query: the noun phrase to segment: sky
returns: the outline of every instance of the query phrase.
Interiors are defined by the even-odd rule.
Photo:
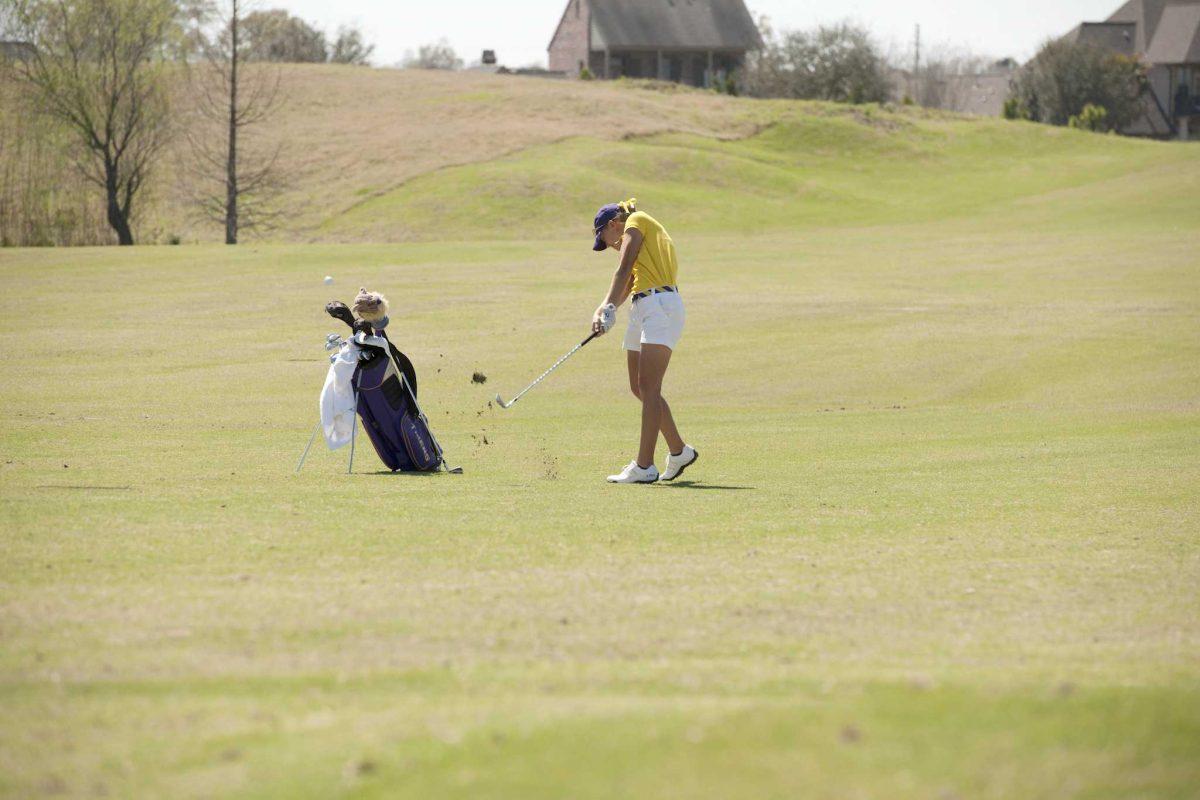
[[[920,24],[923,49],[940,45],[968,49],[976,54],[1027,59],[1046,38],[1067,32],[1081,21],[1102,21],[1121,5],[1122,0],[883,0],[745,0],[753,16],[767,15],[777,29],[805,28],[848,18],[869,27],[881,44],[898,52],[911,52],[915,25]],[[255,6],[281,7],[331,33],[341,24],[357,24],[376,47],[372,61],[378,65],[393,65],[418,46],[445,38],[467,63],[478,59],[483,49],[496,49],[500,63],[513,67],[546,63],[546,49],[568,0],[299,0],[258,0]]]

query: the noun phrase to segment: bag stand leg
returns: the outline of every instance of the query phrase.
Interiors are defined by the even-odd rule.
[[[321,421],[318,422],[311,435],[296,468],[295,473],[299,474],[317,434],[321,428]]]
[[[356,435],[358,424],[357,412],[358,404],[358,396],[356,391],[354,397],[355,405],[354,403],[355,412],[352,423],[352,429],[351,446],[347,474],[352,474],[355,446]]]

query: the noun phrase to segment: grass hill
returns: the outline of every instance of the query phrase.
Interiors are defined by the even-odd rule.
[[[412,227],[397,219],[382,219],[369,226],[340,225],[332,221],[378,198],[392,198],[412,180],[458,166],[480,163],[582,135],[613,141],[671,131],[710,137],[746,137],[771,119],[766,109],[732,99],[695,91],[639,91],[607,84],[560,81],[466,72],[404,71],[321,65],[291,65],[283,67],[281,111],[257,134],[262,145],[282,144],[281,166],[290,186],[282,199],[288,221],[273,236],[282,240],[395,241],[414,238]],[[158,194],[176,206],[186,192],[164,184]],[[173,168],[171,181],[190,181],[183,171]],[[188,228],[188,237],[200,235],[199,228]]]
[[[344,242],[506,238],[570,236],[585,226],[598,202],[637,194],[647,209],[673,219],[675,230],[699,231],[724,226],[758,233],[828,225],[874,225],[986,213],[1014,224],[1045,220],[1038,207],[1062,191],[1088,196],[1087,214],[1103,214],[1118,224],[1131,213],[1174,219],[1189,211],[1169,199],[1172,181],[1197,179],[1193,148],[899,107],[881,108],[735,98],[661,84],[561,81],[465,72],[401,71],[322,65],[289,65],[282,69],[282,104],[275,118],[250,134],[249,149],[281,146],[280,170],[285,179],[280,227],[264,235],[268,240]],[[197,184],[182,136],[162,164],[138,226],[142,241],[219,241],[221,227],[197,219],[190,201]]]
[[[896,107],[852,108],[828,104],[734,98],[643,83],[569,82],[483,74],[291,67],[286,72],[289,103],[276,126],[287,133],[295,189],[284,202],[296,212],[277,237],[284,240],[361,241],[516,238],[565,237],[586,226],[594,207],[603,200],[638,195],[646,206],[674,220],[676,229],[695,231],[725,226],[758,233],[807,226],[884,224],[986,213],[1040,219],[1039,200],[1063,191],[1092,196],[1087,209],[1119,220],[1131,213],[1156,214],[1170,205],[1170,187],[1182,171],[1196,181],[1197,167],[1189,148],[998,120],[977,119]]]
[[[1167,213],[1182,170],[1193,178],[1199,174],[1183,148],[993,121],[918,119],[894,112],[818,107],[779,110],[777,121],[746,139],[725,141],[677,132],[605,142],[589,136],[529,148],[516,154],[423,175],[328,218],[316,231],[317,238],[334,240],[476,239],[567,236],[586,228],[598,203],[637,194],[647,209],[673,220],[675,229],[692,232],[734,230],[755,234],[833,226],[861,226],[989,216],[999,225],[1037,219],[1048,197],[1075,192],[1081,201],[1071,213],[1103,216],[1118,224],[1130,216]]]

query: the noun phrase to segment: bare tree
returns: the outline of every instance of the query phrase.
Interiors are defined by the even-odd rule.
[[[905,71],[904,92],[915,104],[925,107],[956,111],[965,111],[970,104],[972,83],[1000,63],[994,58],[983,56],[949,45],[935,45],[923,53],[917,71],[910,74]],[[901,70],[907,65],[901,60],[896,67]]]
[[[193,171],[198,188],[193,197],[203,215],[224,225],[226,244],[237,244],[240,232],[269,227],[280,215],[271,205],[283,187],[280,173],[276,168],[280,146],[247,152],[243,135],[250,128],[266,120],[279,107],[281,74],[277,67],[257,64],[251,72],[246,71],[247,46],[241,37],[245,0],[229,0],[228,15],[220,19],[220,27],[204,43],[202,61],[192,73],[196,119],[188,134],[195,160]]]
[[[354,27],[340,26],[338,31],[336,39],[328,49],[328,60],[333,63],[339,63],[359,65],[365,65],[369,63],[369,59],[375,48],[373,44],[367,44],[360,30]]]
[[[173,0],[176,7],[176,30],[171,46],[174,58],[178,61],[188,63],[193,61],[202,54],[207,41],[207,27],[217,15],[217,0]]]
[[[107,220],[123,246],[134,244],[131,226],[135,202],[170,134],[166,66],[166,54],[174,28],[176,7],[170,0],[4,0],[6,25],[33,46],[27,58],[14,62],[14,73],[36,92],[41,110],[66,124],[75,134],[74,166],[89,180],[105,191]]]
[[[0,247],[19,246],[91,245],[108,243],[113,235],[105,217],[105,207],[99,194],[75,167],[69,155],[77,134],[56,118],[38,113],[39,99],[32,87],[11,79],[12,71],[0,54],[0,212]]]
[[[415,54],[409,50],[400,64],[403,68],[412,69],[458,70],[462,68],[463,62],[445,38],[435,43],[420,46]]]
[[[759,24],[765,47],[749,59],[741,77],[747,92],[753,96],[827,100],[854,104],[885,101],[889,98],[890,88],[884,55],[867,30],[849,22],[819,26],[807,31],[788,31],[778,35],[764,17]]]

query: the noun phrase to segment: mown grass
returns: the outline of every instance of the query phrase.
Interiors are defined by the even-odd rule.
[[[1190,149],[1012,126],[1014,144],[987,125],[936,122],[886,138],[858,121],[833,119],[831,130],[782,125],[744,142],[719,144],[683,137],[609,144],[632,160],[604,160],[579,139],[486,166],[441,171],[398,217],[443,219],[442,241],[406,244],[0,251],[4,295],[0,441],[0,793],[180,797],[1195,797],[1198,746],[1200,344],[1196,206],[1179,202],[1198,181]],[[629,192],[676,231],[689,322],[665,388],[685,433],[704,457],[678,486],[612,487],[602,477],[629,459],[637,422],[615,336],[598,341],[507,413],[487,406],[492,393],[516,391],[578,339],[614,264],[552,221]],[[387,291],[398,311],[393,336],[417,363],[424,407],[461,476],[386,476],[367,450],[346,477],[344,455],[315,450],[302,475],[291,473],[314,421],[329,321],[320,306],[365,284]],[[707,163],[728,185],[697,177],[691,206],[652,170],[675,153],[679,182]],[[473,183],[481,192],[437,212],[434,189]],[[930,162],[921,177],[872,147]],[[538,210],[556,165],[558,209]],[[514,196],[530,198],[511,224],[505,215]]]

